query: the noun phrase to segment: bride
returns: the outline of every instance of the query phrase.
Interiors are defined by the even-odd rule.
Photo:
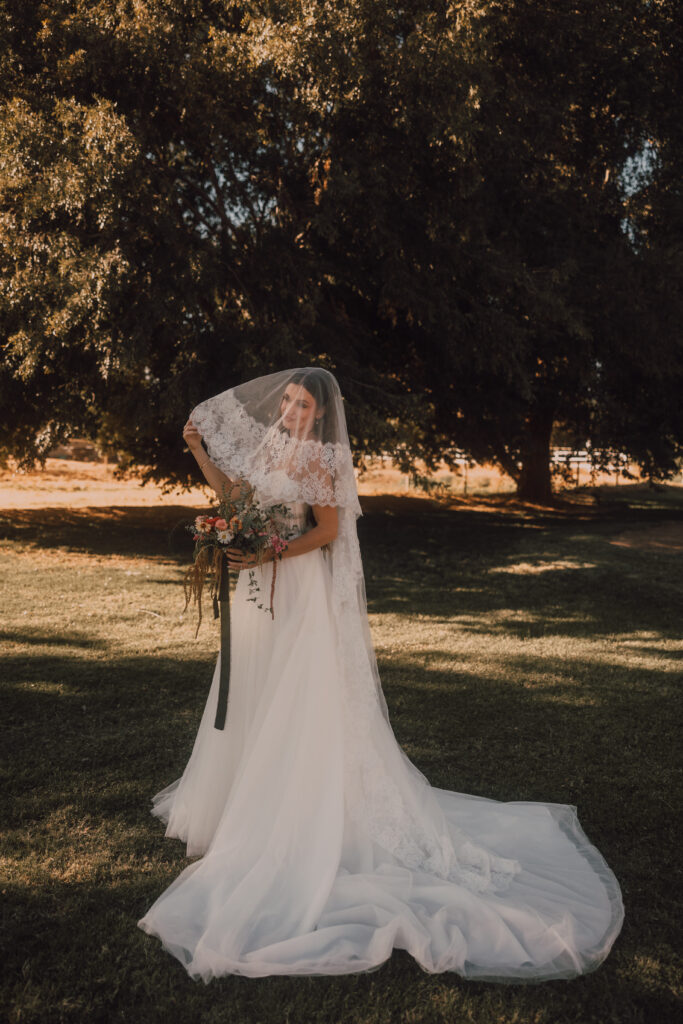
[[[255,571],[261,593],[270,594],[273,558],[257,568],[236,549],[229,549],[229,564],[239,573],[232,602],[230,688],[225,729],[214,728],[218,694],[220,653],[192,753],[182,776],[153,797],[153,814],[167,823],[166,835],[186,842],[188,856],[195,857],[138,922],[199,980],[233,973],[248,976],[341,974],[376,970],[396,948],[407,950],[427,973],[453,971],[466,978],[503,982],[569,979],[599,967],[622,927],[624,912],[619,884],[603,857],[584,834],[573,805],[522,801],[500,802],[434,787],[408,758],[393,735],[371,641],[356,523],[360,510],[341,394],[335,377],[320,368],[273,372],[208,399],[193,409],[183,434],[206,478],[217,494],[247,480],[261,505],[287,504],[290,540],[276,574],[274,619],[251,600],[247,568]]]

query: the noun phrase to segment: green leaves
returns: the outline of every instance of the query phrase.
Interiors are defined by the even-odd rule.
[[[0,0],[0,343],[0,404],[12,409],[11,424],[0,425],[0,449],[29,460],[70,429],[94,433],[125,465],[144,467],[142,477],[188,483],[195,468],[183,455],[179,429],[192,405],[218,390],[287,365],[323,364],[339,376],[358,456],[388,450],[407,464],[461,447],[516,474],[538,444],[529,434],[535,422],[607,445],[626,445],[653,466],[669,466],[683,435],[674,399],[683,374],[681,349],[680,134],[673,102],[680,61],[669,4],[579,2],[573,5],[484,2],[461,5],[344,0],[299,4],[155,0],[132,6],[109,0],[21,6]],[[644,375],[656,392],[658,367],[668,368],[660,416],[652,418],[634,382]]]

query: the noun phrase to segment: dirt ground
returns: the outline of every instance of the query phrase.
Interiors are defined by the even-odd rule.
[[[0,508],[7,509],[51,507],[79,507],[109,505],[157,506],[166,502],[192,506],[206,503],[211,497],[210,489],[197,487],[187,491],[177,489],[163,493],[162,488],[152,483],[141,485],[138,479],[116,480],[114,464],[61,458],[47,458],[44,470],[29,472],[14,472],[10,469],[0,470]],[[426,497],[425,491],[411,486],[409,478],[390,465],[377,462],[358,477],[359,495],[385,494]],[[469,493],[513,493],[515,484],[494,467],[483,466],[468,470],[467,489]],[[463,495],[465,487],[464,475],[442,470],[429,476],[438,489],[450,486],[453,494]]]

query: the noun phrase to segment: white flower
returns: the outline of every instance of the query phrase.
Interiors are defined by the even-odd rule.
[[[217,535],[219,542],[224,544],[228,544],[232,541],[233,537],[232,533],[227,530],[218,530]]]

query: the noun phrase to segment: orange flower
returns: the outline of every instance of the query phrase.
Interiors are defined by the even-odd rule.
[[[235,515],[230,519],[229,526],[230,530],[234,533],[238,532],[242,530],[242,523],[240,519]]]

